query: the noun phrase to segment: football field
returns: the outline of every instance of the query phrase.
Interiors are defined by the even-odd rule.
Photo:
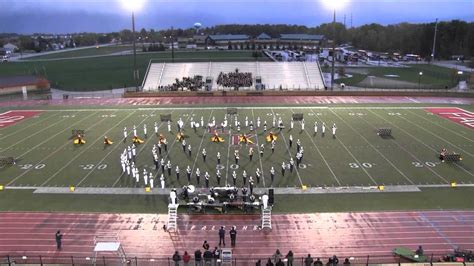
[[[7,117],[24,117],[13,123],[0,126],[0,157],[15,157],[16,164],[2,167],[0,171],[0,185],[13,188],[56,187],[145,187],[143,177],[138,182],[122,171],[120,155],[127,147],[132,145],[132,128],[136,125],[138,137],[145,142],[137,145],[136,165],[141,174],[144,168],[155,177],[155,190],[159,189],[161,167],[155,169],[151,148],[159,142],[154,132],[154,123],[158,125],[158,133],[167,138],[168,152],[162,151],[160,158],[171,163],[171,175],[165,170],[166,188],[187,186],[186,167],[192,168],[190,183],[198,187],[205,187],[204,174],[209,172],[209,187],[219,186],[216,176],[217,168],[221,173],[221,186],[233,183],[232,174],[234,170],[237,175],[236,186],[243,186],[242,174],[244,170],[256,180],[255,172],[258,167],[262,173],[261,180],[254,187],[323,187],[413,185],[466,184],[474,184],[474,136],[472,128],[442,117],[423,107],[395,106],[332,106],[303,107],[299,106],[279,107],[236,107],[237,115],[228,115],[227,107],[166,108],[72,109],[54,110],[14,111],[2,114],[4,123]],[[224,142],[217,143],[210,141],[216,131],[202,126],[195,131],[189,126],[191,121],[207,124],[214,120],[219,125],[227,114],[229,126],[217,132]],[[192,147],[192,153],[184,152],[178,139],[176,122],[180,119],[184,122],[184,132],[186,143]],[[462,155],[463,160],[459,162],[441,162],[438,157],[442,148]],[[298,139],[305,152],[300,166],[290,172],[290,158],[295,156]],[[73,145],[72,130],[84,130],[86,143],[82,145]],[[393,136],[384,138],[375,133],[378,128],[390,128]],[[276,137],[274,154],[265,136],[274,131]],[[295,121],[292,130],[289,122],[294,114],[302,114],[304,118],[304,130],[301,121]],[[272,126],[274,120],[282,119],[284,128],[281,132]],[[161,116],[169,114],[172,120],[170,132],[166,121],[161,121]],[[245,135],[253,144],[238,143],[240,134]],[[104,145],[104,135],[113,141],[112,145]],[[195,174],[198,167],[201,173],[199,186]],[[128,138],[123,142],[123,127],[127,128]],[[274,181],[271,180],[270,169],[273,165],[275,172]],[[332,136],[332,124],[337,126],[336,137]],[[234,125],[236,118],[240,123],[240,133]],[[253,132],[246,124],[246,120],[255,126]],[[262,143],[265,148],[262,156],[258,153]],[[237,149],[240,157],[237,164],[234,155]],[[254,149],[253,160],[249,155],[250,146]],[[202,155],[203,148],[208,153],[205,162]],[[176,165],[180,170],[180,180],[175,173]],[[473,115],[468,108],[458,111]],[[322,123],[326,123],[326,133],[322,134]],[[148,133],[146,138],[142,129],[146,125]],[[216,161],[218,151],[221,155],[220,164]],[[314,132],[315,122],[318,122],[318,133]],[[293,146],[289,146],[290,134],[293,138]],[[266,120],[267,132],[262,128]],[[282,164],[286,166],[282,177]],[[261,122],[257,129],[258,117]]]

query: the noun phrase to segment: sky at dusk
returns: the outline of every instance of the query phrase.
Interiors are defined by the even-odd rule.
[[[186,0],[146,0],[143,6],[136,14],[136,28],[159,29],[174,27],[186,28],[191,27],[196,22],[200,22],[204,27],[219,24],[293,24],[313,26],[332,21],[332,11],[320,0]],[[33,33],[111,32],[131,27],[131,16],[129,11],[125,10],[120,0],[0,0],[0,32]],[[346,14],[346,26],[351,26],[351,13],[353,26],[357,26],[370,23],[393,24],[404,22],[416,23],[421,22],[432,22],[437,18],[444,20],[460,19],[468,21],[474,21],[474,0],[370,0],[349,0],[337,12],[337,21],[343,22]]]

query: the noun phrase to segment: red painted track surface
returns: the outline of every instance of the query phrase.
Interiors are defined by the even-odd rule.
[[[61,100],[28,100],[24,101],[20,100],[14,101],[0,102],[0,107],[19,106],[63,105],[96,105],[100,106],[115,105],[161,105],[184,104],[182,105],[195,104],[209,105],[218,104],[269,104],[273,103],[284,104],[333,104],[356,103],[388,103],[415,103],[438,104],[474,104],[474,98],[427,97],[384,96],[258,96],[254,97],[244,96],[229,96],[227,97],[164,97],[142,98],[92,98]]]
[[[211,247],[217,245],[219,226],[224,225],[228,231],[231,226],[236,226],[238,231],[237,246],[233,250],[235,258],[268,258],[278,248],[285,254],[290,248],[298,258],[308,253],[325,258],[336,254],[341,257],[387,256],[384,261],[394,261],[390,251],[397,246],[403,246],[413,249],[422,244],[426,254],[446,254],[452,251],[454,247],[459,246],[464,249],[474,249],[474,211],[426,211],[422,212],[328,213],[285,215],[272,215],[273,229],[269,232],[256,229],[260,222],[260,215],[180,215],[178,222],[179,230],[173,233],[163,232],[162,227],[167,219],[167,215],[139,214],[98,214],[4,212],[0,214],[0,256],[8,254],[12,255],[75,256],[84,258],[93,255],[94,236],[100,233],[109,232],[117,232],[128,257],[159,258],[170,257],[175,250],[192,252],[201,247],[203,240],[209,240]],[[60,229],[64,234],[62,251],[57,251],[55,247],[54,233]],[[227,244],[230,245],[230,236],[226,235]]]

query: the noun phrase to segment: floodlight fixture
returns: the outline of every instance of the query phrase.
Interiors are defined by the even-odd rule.
[[[123,7],[125,9],[132,12],[136,12],[142,9],[144,5],[145,1],[146,0],[120,0]]]

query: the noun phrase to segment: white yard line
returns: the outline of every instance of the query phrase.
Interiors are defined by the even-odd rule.
[[[407,176],[397,167],[381,152],[375,147],[361,134],[356,130],[340,116],[335,112],[330,109],[329,109],[332,113],[342,121],[348,126],[355,132],[363,139],[364,139],[367,144],[383,158],[387,162],[401,175],[409,182],[412,184],[416,184]],[[361,118],[359,119],[361,119],[371,126],[372,127],[368,122]]]
[[[89,171],[76,185],[76,187],[78,187],[86,180],[88,176],[92,174],[97,167],[102,164],[102,163],[113,151],[119,147],[121,146],[117,144],[113,149],[112,149]],[[134,114],[135,114],[136,110],[135,112],[131,113],[124,118],[113,127],[105,132],[103,135],[105,135],[110,131],[116,127],[117,127],[124,121]],[[131,132],[134,130],[132,129],[129,131]],[[147,119],[148,117],[144,118]]]
[[[340,181],[337,177],[325,158],[319,148],[315,143],[313,139],[307,130],[305,130],[305,132],[308,136],[308,137],[311,141],[313,145],[316,149],[323,160],[325,164],[340,187],[342,185]],[[310,109],[313,114],[315,114],[313,110],[311,109]],[[293,109],[291,109],[291,110],[293,114]]]
[[[173,146],[178,142],[177,138],[174,138],[174,140],[170,146],[168,150],[168,152],[164,158],[165,163],[166,162],[169,156]],[[188,121],[189,123],[190,118],[192,118],[194,111],[192,111],[189,115],[188,113],[188,117],[183,124],[186,125]],[[159,169],[156,174],[154,176],[155,180],[158,176],[159,172]],[[184,131],[184,127],[183,125],[183,129]],[[176,110],[171,111],[173,112]],[[192,129],[191,127],[190,130]]]
[[[260,168],[262,176],[263,186],[264,188],[265,186],[265,172],[263,168],[263,165],[261,157],[259,152],[259,148],[258,133],[258,129],[255,127],[254,126],[256,137],[257,154],[256,154],[259,159],[260,163]],[[256,122],[254,113],[254,109],[252,109],[252,116],[253,118],[252,123],[255,122]],[[273,187],[273,184],[272,185]]]
[[[286,141],[286,139],[283,133],[281,131],[280,134],[283,138],[283,140],[285,144],[286,148],[290,158],[292,158],[293,157]],[[304,185],[301,178],[298,167],[294,167],[296,171],[301,187],[302,186]],[[276,115],[272,108],[271,109],[272,115],[276,117]],[[286,109],[288,109],[287,107]]]
[[[207,126],[211,120],[212,116],[214,110],[211,110],[211,111],[208,118],[207,123],[206,125],[202,125],[204,130],[203,129],[203,133],[200,144],[197,151],[196,151],[195,155],[196,155],[192,168],[191,173],[194,173],[195,166],[197,162],[198,157],[199,158],[202,145],[205,136],[208,130],[207,131]]]
[[[439,139],[442,140],[447,143],[456,148],[462,151],[468,155],[472,157],[474,157],[474,155],[473,154],[468,152],[456,145],[441,137],[436,134],[435,134],[430,131],[425,129],[424,127],[420,126],[416,123],[411,122],[410,120],[403,117],[404,116],[399,116],[399,117],[408,122],[411,124],[412,124],[426,132],[433,136],[434,136]]]
[[[228,145],[227,155],[226,166],[226,177],[225,181],[226,185],[228,184],[228,180],[229,166],[229,162],[230,150],[232,138],[232,125],[233,121],[232,117],[233,118],[235,119],[232,114],[232,116],[229,116],[228,122],[229,121],[230,121],[228,127],[229,125],[229,129],[228,136],[229,134]]]
[[[335,139],[338,141],[349,154],[356,162],[359,165],[363,165],[359,161],[354,155],[340,139],[341,138],[336,137]],[[360,168],[366,173],[366,174],[372,182],[376,185],[377,185],[377,183],[370,173],[363,167]],[[321,123],[323,123],[323,121],[317,116]],[[312,112],[314,113],[313,110]]]
[[[53,152],[42,158],[38,163],[38,164],[41,163],[53,155],[60,150],[62,150],[66,145],[70,144],[70,140],[67,141],[67,142],[59,147]],[[32,167],[16,177],[8,183],[7,182],[7,186],[12,184],[17,180],[23,176],[31,170],[35,168]],[[41,143],[37,145],[27,152],[27,153],[33,150],[40,145],[48,140],[54,138],[55,136],[70,128],[67,128],[54,135]],[[93,115],[98,113],[99,112],[95,112],[83,118],[76,122],[71,125],[72,126],[88,118]],[[96,124],[99,122],[103,121],[101,120],[98,121],[98,122],[91,126],[85,129],[87,130],[91,128]]]
[[[11,145],[5,148],[1,149],[0,150],[2,152],[3,152],[20,143],[21,143],[30,138],[37,135],[38,134],[49,128],[54,126],[68,118],[64,118],[50,125],[35,132],[35,133],[28,136],[19,141],[18,141]],[[35,148],[31,149],[25,153],[16,157],[21,157],[26,154],[32,150]],[[47,141],[52,138],[50,138],[35,146],[36,147]],[[62,132],[66,130],[66,129],[62,130],[58,133],[58,134]],[[53,136],[56,136],[57,134],[56,135]]]
[[[125,173],[121,173],[111,186],[114,187],[120,180]],[[111,151],[109,151],[109,153],[105,156],[102,159],[95,167],[96,167],[102,163],[111,153],[116,147]],[[145,117],[137,126],[137,128],[145,122],[145,120],[146,120],[153,116],[145,116]],[[85,180],[91,173],[90,173],[84,177],[83,180],[80,181],[78,185],[82,184]],[[146,140],[145,144],[144,142],[142,148],[142,149],[145,147],[147,141],[152,138],[150,134],[150,138]],[[163,124],[163,122],[160,122],[159,129]],[[133,133],[133,129],[129,131]],[[138,156],[139,153],[138,152],[136,156]],[[154,114],[155,112],[155,111],[151,113]],[[153,133],[154,135],[154,132]]]
[[[31,123],[26,127],[14,132],[4,136],[0,137],[0,140],[2,140],[13,135],[15,135],[25,130],[31,128],[29,127],[35,126],[39,123],[45,122],[46,121],[52,118],[56,115],[60,115],[62,113],[57,113],[59,114],[54,114],[51,116],[47,116],[46,118],[42,119],[37,119],[40,121],[36,121],[33,123]],[[22,122],[27,122],[28,120],[28,118],[21,121]],[[15,125],[17,125],[16,123]]]
[[[405,133],[417,141],[436,153],[438,153],[440,152],[436,150],[427,144],[422,141],[405,130],[401,128],[395,124],[387,120],[383,117],[372,111],[370,111],[383,120],[389,123]],[[458,167],[467,173],[472,176],[474,176],[474,174],[470,172],[464,168],[457,164],[454,164]],[[441,179],[445,180],[447,179],[443,178]],[[417,160],[420,161],[422,160]]]
[[[52,175],[45,181],[39,186],[44,186],[51,180],[56,176],[63,170],[72,163],[76,161],[75,160],[85,152],[89,150],[90,148],[94,146],[93,143],[94,145],[97,141],[101,140],[101,138],[97,138],[96,140],[91,143],[85,148],[84,148],[78,153],[70,160]],[[112,127],[103,134],[106,135],[109,131],[113,129],[115,127]],[[101,122],[107,118],[105,117],[99,122]],[[121,122],[125,119],[123,119],[119,122]],[[127,115],[126,119],[128,117]]]
[[[431,123],[432,124],[441,128],[441,130],[447,130],[454,134],[459,136],[471,142],[474,142],[474,140],[466,137],[459,133],[455,131],[438,124],[414,112],[408,110],[408,112],[409,112]],[[437,116],[432,116],[430,117],[434,117],[442,119],[447,122],[451,122],[453,121]],[[464,126],[457,123],[454,123],[454,124],[464,128]]]

